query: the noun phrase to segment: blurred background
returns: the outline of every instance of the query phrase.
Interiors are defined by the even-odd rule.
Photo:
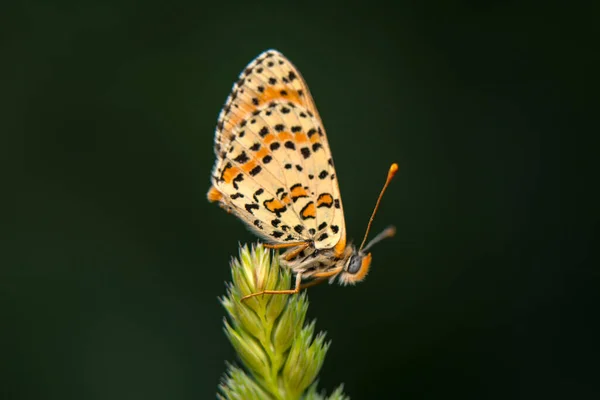
[[[589,106],[598,97],[594,84],[597,27],[592,7],[575,9],[516,2],[402,3],[368,6],[246,2],[54,0],[2,4],[0,142],[2,189],[0,292],[2,398],[50,399],[213,399],[226,362],[236,358],[221,329],[224,312],[218,301],[230,276],[228,264],[240,244],[257,241],[240,221],[205,200],[214,159],[212,144],[217,115],[234,81],[245,65],[266,48],[277,48],[295,63],[308,82],[328,132],[344,202],[349,237],[359,242],[391,161],[401,166],[375,221],[374,232],[395,223],[399,234],[376,247],[369,279],[355,287],[320,286],[310,290],[310,315],[333,342],[321,373],[319,386],[329,392],[341,382],[352,399],[394,398],[421,399],[591,398],[598,395],[598,248],[591,239],[598,234],[597,187],[598,122]]]

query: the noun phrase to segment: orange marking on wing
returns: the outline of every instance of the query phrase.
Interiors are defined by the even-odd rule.
[[[278,135],[278,139],[281,141],[290,140],[294,138],[294,137],[291,133],[287,132],[280,132]]]
[[[267,148],[263,147],[257,152],[255,156],[257,159],[261,159],[265,157],[265,156],[270,154],[269,150]]]
[[[238,167],[232,166],[223,171],[222,177],[226,183],[231,183],[234,178],[239,174],[240,170]]]
[[[265,144],[269,144],[277,139],[275,135],[271,133],[268,133],[263,139],[263,140]]]
[[[254,169],[257,165],[257,163],[255,160],[251,160],[247,162],[242,166],[242,168],[243,170],[248,173]]]
[[[270,211],[272,212],[276,212],[276,210],[280,210],[285,207],[278,199],[272,199],[264,202],[265,207]]]
[[[263,102],[269,102],[275,100],[283,100],[290,101],[302,105],[303,103],[298,94],[295,90],[290,90],[287,86],[283,85],[273,86],[267,87],[259,99]],[[281,94],[281,90],[285,90],[287,93],[286,97]]]
[[[308,194],[306,190],[301,186],[295,186],[291,192],[291,196],[294,197],[299,197],[308,196]]]
[[[303,209],[301,213],[301,216],[306,219],[307,218],[316,218],[316,210],[315,206],[313,202],[309,202]]]
[[[296,142],[301,143],[307,142],[308,140],[308,136],[304,133],[297,133],[295,137]]]
[[[212,185],[207,194],[207,197],[210,202],[213,202],[221,200],[223,197],[222,193],[219,191],[213,186]]]
[[[286,204],[292,203],[290,202],[292,201],[288,194],[286,194],[282,197],[282,201]]]
[[[320,142],[319,137],[319,135],[317,134],[315,134],[310,137],[310,142],[312,143],[316,143]]]
[[[326,207],[330,207],[333,203],[333,198],[330,194],[326,193],[320,195],[319,196],[317,200],[317,207],[325,206]]]
[[[345,235],[343,235],[335,246],[334,249],[334,250],[336,257],[341,257],[343,254],[346,248],[346,239]]]

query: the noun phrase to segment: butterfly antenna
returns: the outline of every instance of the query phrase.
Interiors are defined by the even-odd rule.
[[[380,193],[378,198],[374,209],[371,216],[365,233],[364,238],[359,249],[360,252],[363,248],[368,237],[369,232],[374,219],[374,217],[379,208],[380,202],[388,186],[398,170],[398,165],[394,162],[390,167],[387,177],[386,181]],[[379,237],[382,235],[378,235],[377,239],[381,240],[385,237],[393,236],[394,231],[396,230],[390,231],[389,228],[382,232],[387,234],[383,237]]]
[[[386,238],[392,237],[394,236],[396,232],[396,228],[394,226],[390,226],[385,229],[385,230],[381,232],[366,245],[362,251],[365,252],[369,250],[372,246]]]

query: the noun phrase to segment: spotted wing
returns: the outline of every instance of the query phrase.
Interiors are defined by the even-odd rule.
[[[280,52],[269,50],[260,55],[246,67],[235,84],[219,116],[215,138],[215,151],[217,159],[212,176],[213,186],[209,192],[209,200],[219,200],[224,207],[232,211],[252,228],[256,233],[272,242],[287,242],[314,241],[315,247],[321,249],[334,247],[341,239],[345,244],[345,226],[342,205],[334,167],[324,128],[307,86],[297,69]]]

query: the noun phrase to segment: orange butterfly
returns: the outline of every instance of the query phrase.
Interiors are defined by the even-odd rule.
[[[262,294],[290,294],[328,279],[331,283],[337,278],[341,284],[353,284],[364,279],[371,265],[371,254],[366,251],[375,243],[394,234],[396,229],[390,226],[364,247],[367,236],[382,196],[398,168],[397,164],[392,164],[368,225],[364,240],[358,249],[346,242],[346,231],[342,202],[331,153],[323,125],[307,85],[298,71],[287,58],[274,49],[261,54],[244,69],[219,115],[215,138],[215,153],[217,158],[212,174],[212,185],[207,195],[210,202],[215,202],[244,221],[255,233],[267,242],[266,247],[286,250],[281,256],[281,265],[291,269],[296,275],[295,289],[281,291],[267,290],[249,295],[244,298]]]

